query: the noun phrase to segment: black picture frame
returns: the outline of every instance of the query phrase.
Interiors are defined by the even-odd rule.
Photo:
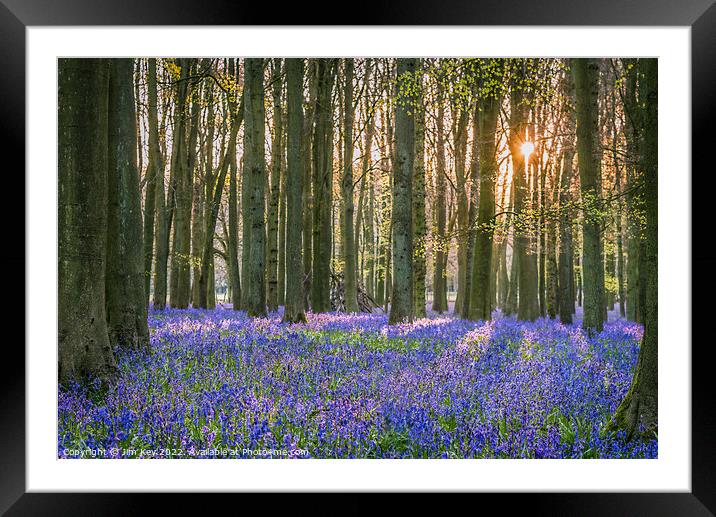
[[[716,5],[713,0],[485,0],[477,2],[442,0],[433,4],[424,0],[385,2],[362,2],[350,17],[351,23],[398,25],[552,25],[691,26],[692,140],[692,279],[698,279],[698,289],[692,289],[692,313],[692,342],[682,346],[692,346],[692,491],[688,493],[604,493],[479,494],[481,499],[494,499],[513,510],[524,505],[525,511],[563,515],[713,515],[716,510],[715,448],[716,426],[712,400],[713,341],[709,337],[710,298],[714,285],[713,274],[716,256],[708,244],[713,233],[711,208],[714,189],[714,155],[716,104]],[[315,12],[337,12],[334,2],[325,7],[298,2],[281,6],[248,7],[241,2],[180,0],[0,0],[0,124],[5,165],[9,155],[18,160],[14,167],[6,166],[4,181],[16,180],[19,184],[12,192],[25,192],[24,176],[10,171],[25,170],[25,36],[26,26],[49,25],[229,25],[318,23]],[[0,511],[12,515],[99,515],[143,513],[151,496],[146,494],[75,494],[25,493],[25,353],[16,340],[4,342],[5,367],[0,379]],[[173,494],[160,502],[167,513],[175,505],[187,510],[189,502],[200,503],[204,511],[216,504],[225,504],[225,497],[191,498],[184,494]],[[13,272],[22,269],[26,277],[24,245],[4,261]],[[25,241],[25,227],[16,223],[6,230],[16,242]],[[16,221],[18,210],[4,212]],[[24,286],[11,286],[18,292],[24,292]],[[23,204],[24,196],[13,196]]]

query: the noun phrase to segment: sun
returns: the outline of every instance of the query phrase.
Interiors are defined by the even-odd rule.
[[[521,150],[526,159],[527,158],[531,155],[535,148],[534,144],[531,142],[526,142],[522,144],[521,149]]]

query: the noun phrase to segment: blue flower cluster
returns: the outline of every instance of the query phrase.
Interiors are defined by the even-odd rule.
[[[657,441],[626,441],[622,433],[604,433],[604,427],[628,389],[638,355],[642,327],[622,320],[609,322],[603,332],[589,339],[577,326],[566,326],[551,320],[524,322],[502,317],[486,323],[436,316],[401,325],[389,326],[384,315],[308,314],[308,324],[282,324],[278,313],[266,318],[248,318],[245,313],[219,309],[212,311],[174,310],[150,312],[151,348],[146,352],[118,352],[119,382],[108,390],[95,383],[73,384],[59,389],[58,457],[84,457],[82,450],[102,450],[102,457],[150,457],[140,451],[162,451],[160,457],[179,458],[216,457],[216,449],[232,451],[231,458],[265,457],[251,452],[258,450],[303,451],[299,454],[278,457],[351,458],[656,458]]]

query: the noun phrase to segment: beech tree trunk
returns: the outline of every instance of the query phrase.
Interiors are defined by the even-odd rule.
[[[445,241],[446,223],[447,188],[445,158],[445,140],[443,94],[438,84],[436,132],[436,154],[435,187],[436,196],[435,213],[436,235],[434,239],[434,262],[433,295],[432,310],[438,313],[442,313],[448,311],[447,296],[447,253],[448,247]]]
[[[238,202],[238,166],[237,164],[235,142],[234,144],[234,150],[229,152],[229,182],[228,225],[227,250],[229,266],[229,286],[231,290],[231,299],[232,307],[235,311],[241,308],[241,291],[240,264],[238,254],[238,227],[239,223]],[[234,120],[239,114],[243,117],[243,109],[238,109],[236,105],[236,98],[229,99],[230,111]],[[235,58],[229,61],[229,73],[233,76],[238,76],[238,62]]]
[[[498,170],[496,152],[496,130],[502,97],[498,93],[493,96],[487,96],[479,101],[477,136],[478,140],[478,149],[480,192],[478,203],[478,216],[474,250],[470,307],[470,320],[491,320],[491,310],[490,275],[492,259],[495,207],[495,181]]]
[[[453,137],[455,180],[456,191],[457,219],[458,230],[457,235],[457,257],[458,261],[457,280],[457,290],[454,308],[454,314],[461,315],[463,302],[465,295],[466,275],[468,220],[469,214],[466,169],[467,131],[469,116],[468,111],[456,106],[453,110],[453,116],[455,120]]]
[[[156,59],[150,58],[148,61],[147,78],[148,122],[148,148],[147,181],[144,212],[144,242],[145,298],[149,301],[152,272],[154,246],[156,241],[155,232],[161,232],[160,226],[165,225],[164,202],[164,160],[160,148],[158,122],[158,109],[156,75]],[[157,200],[161,196],[161,203],[162,213],[158,214]]]
[[[271,164],[267,243],[268,249],[267,272],[267,303],[269,311],[276,311],[279,305],[278,294],[278,241],[280,190],[280,180],[283,157],[283,138],[282,101],[281,97],[283,80],[281,76],[282,72],[281,59],[277,58],[272,61],[272,70],[271,74],[273,106],[273,139],[271,147]]]
[[[317,100],[317,82],[316,59],[308,59],[306,65],[306,73],[308,81],[308,91],[309,101],[305,110],[302,144],[302,154],[304,161],[303,199],[303,234],[302,238],[303,262],[304,307],[308,310],[311,306],[311,301],[313,266],[313,244],[312,240],[313,224],[313,194],[312,189],[313,167],[312,157],[313,137],[315,121],[315,108]]]
[[[345,81],[344,90],[343,171],[342,186],[341,190],[343,199],[343,214],[342,243],[345,291],[345,308],[347,313],[359,312],[357,297],[356,261],[356,243],[354,231],[354,213],[353,162],[353,125],[354,119],[353,96],[353,78],[354,64],[353,59],[347,57],[344,61]]]
[[[264,215],[265,195],[265,145],[264,141],[265,127],[264,89],[263,84],[263,58],[252,58],[245,61],[245,97],[244,166],[245,174],[249,177],[250,193],[249,201],[250,229],[249,237],[251,241],[248,270],[248,285],[244,284],[247,295],[247,308],[249,316],[266,316],[265,249],[265,219]]]
[[[628,160],[626,164],[626,181],[629,192],[625,199],[627,211],[626,232],[627,261],[626,272],[626,318],[632,321],[640,321],[643,310],[640,306],[640,277],[639,272],[642,230],[639,217],[642,213],[641,198],[635,187],[640,179],[638,160],[640,149],[639,121],[640,115],[637,105],[637,87],[638,61],[633,59],[623,59],[626,75],[624,96],[625,130]]]
[[[658,431],[658,259],[658,165],[657,161],[658,141],[658,63],[656,59],[641,59],[643,71],[644,112],[643,117],[644,146],[643,161],[645,210],[646,214],[646,243],[645,247],[646,291],[645,320],[644,333],[636,369],[631,386],[624,400],[616,411],[612,426],[626,429],[628,437],[641,436],[649,439],[656,438]]]
[[[396,165],[393,175],[392,245],[393,253],[393,279],[389,320],[390,324],[413,320],[413,280],[412,263],[413,247],[412,224],[412,189],[415,145],[414,108],[410,107],[411,98],[401,98],[408,95],[399,93],[399,99],[396,104],[395,127],[396,151]],[[416,62],[415,58],[399,59],[397,70],[398,86],[404,81],[411,85],[415,74]]]
[[[137,143],[135,103],[133,80],[133,59],[111,59],[108,101],[108,126],[107,209],[107,258],[105,282],[107,319],[110,347],[118,346],[135,349],[146,349],[149,344],[146,297],[144,289],[145,278],[142,242],[141,194],[136,154]]]
[[[470,312],[474,254],[478,207],[479,160],[478,156],[479,126],[477,102],[475,102],[472,119],[472,130],[473,136],[468,181],[465,189],[467,196],[468,214],[465,235],[465,256],[463,298],[460,314],[461,319],[469,319]],[[490,288],[488,271],[488,293]]]
[[[575,308],[573,266],[573,252],[572,223],[574,216],[572,206],[571,185],[573,174],[573,165],[575,152],[574,141],[571,135],[576,133],[576,117],[574,95],[574,82],[571,72],[564,75],[563,89],[566,101],[565,107],[566,113],[566,131],[568,135],[563,141],[563,148],[562,167],[559,184],[559,227],[558,294],[558,309],[560,321],[565,324],[571,324]]]
[[[286,226],[286,247],[287,269],[290,273],[286,279],[286,299],[284,315],[284,321],[292,323],[305,322],[306,318],[304,310],[304,285],[302,272],[303,266],[301,254],[303,195],[304,168],[305,162],[302,155],[304,126],[303,113],[303,59],[286,59],[287,91],[287,106],[288,110],[287,123],[287,167],[286,172],[287,216],[291,223]]]
[[[105,302],[105,280],[107,233],[108,112],[109,66],[105,59],[59,59],[58,64],[58,302],[58,376],[60,384],[78,377],[94,377],[106,382],[113,382],[117,371],[108,336]]]
[[[214,178],[214,166],[213,162],[215,118],[213,88],[204,84],[204,105],[206,105],[206,133],[205,144],[202,149],[203,161],[201,167],[204,171],[203,178],[201,173],[194,174],[192,202],[192,290],[192,307],[200,307],[200,281],[205,233],[205,228],[209,212],[209,198],[211,197]],[[222,148],[224,144],[225,134],[222,130]]]
[[[616,92],[612,91],[611,96],[611,123],[612,155],[615,171],[615,190],[618,198],[615,217],[616,257],[617,297],[619,304],[619,311],[622,318],[626,316],[625,292],[624,287],[625,282],[624,267],[623,226],[623,200],[621,199],[622,191],[622,171],[618,151],[617,114]]]
[[[551,216],[546,222],[545,251],[545,259],[546,263],[545,280],[546,314],[549,318],[553,319],[557,317],[559,307],[558,302],[558,288],[557,241],[557,222]],[[558,204],[556,198],[558,190],[555,186],[554,197],[550,201],[550,209]]]
[[[528,165],[522,150],[522,145],[527,141],[526,112],[523,87],[521,83],[525,78],[524,64],[517,64],[516,77],[511,90],[510,106],[511,104],[509,143],[513,167],[515,194],[514,247],[513,261],[516,255],[518,266],[518,319],[533,321],[539,316],[536,254],[532,248],[530,205],[530,196],[528,180]]]
[[[330,266],[332,246],[332,196],[333,174],[333,109],[331,100],[336,70],[336,59],[320,59],[318,63],[318,76],[317,101],[315,109],[315,124],[313,142],[313,250],[311,296],[311,304],[313,312],[327,312],[331,310],[329,293],[330,289]]]
[[[416,96],[414,108],[415,134],[413,201],[413,223],[414,243],[413,264],[414,298],[414,313],[417,318],[426,318],[426,246],[427,232],[425,214],[425,203],[426,199],[425,180],[425,110],[423,94],[423,78],[422,63],[419,59],[416,64],[417,69],[416,84]]]
[[[584,311],[583,328],[589,333],[600,332],[603,327],[604,293],[604,272],[601,257],[602,244],[600,231],[601,213],[600,148],[598,118],[598,65],[595,59],[572,59],[571,63],[575,84],[577,124],[577,143],[582,203],[584,207],[583,234],[583,269],[582,273],[584,294]]]
[[[192,189],[191,177],[193,172],[188,170],[188,154],[186,138],[187,124],[186,102],[188,95],[188,83],[187,78],[190,73],[190,63],[188,59],[177,59],[178,64],[181,68],[181,76],[176,86],[177,90],[177,97],[175,110],[174,135],[172,151],[172,166],[175,179],[175,222],[173,231],[172,264],[170,275],[170,297],[172,308],[187,308],[189,304],[191,271],[190,264]]]

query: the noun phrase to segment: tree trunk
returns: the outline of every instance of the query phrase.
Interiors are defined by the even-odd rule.
[[[504,313],[504,309],[507,297],[507,293],[509,288],[509,277],[507,271],[506,251],[507,247],[506,238],[499,246],[499,261],[497,279],[498,284],[497,301],[497,305]]]
[[[572,59],[571,64],[575,83],[577,122],[577,144],[581,194],[584,207],[583,234],[583,268],[584,310],[583,329],[589,333],[600,332],[603,327],[604,287],[604,274],[601,253],[602,248],[600,231],[601,221],[600,148],[598,117],[598,67],[595,59]]]
[[[100,59],[59,59],[58,64],[58,324],[58,377],[61,384],[75,377],[93,377],[109,382],[113,381],[117,371],[108,336],[105,303],[105,276],[107,240],[106,227],[107,222],[108,116],[107,112],[109,69],[107,61]]]
[[[241,307],[241,291],[240,264],[238,254],[238,211],[237,170],[236,153],[230,153],[230,174],[228,216],[229,233],[228,240],[229,268],[229,284],[231,291],[231,302],[233,310],[239,310]]]
[[[465,188],[468,210],[468,215],[464,238],[465,242],[465,254],[463,300],[461,306],[460,315],[461,319],[470,319],[470,310],[473,273],[473,267],[477,220],[478,202],[479,161],[478,156],[479,126],[477,102],[475,104],[472,119],[472,134],[473,132],[469,177]],[[490,270],[488,265],[488,280],[487,285],[489,302],[490,276]]]
[[[457,227],[457,257],[458,261],[457,284],[457,290],[454,308],[454,313],[459,316],[462,312],[463,300],[465,296],[466,276],[468,222],[469,215],[466,168],[467,134],[469,115],[467,110],[456,107],[453,111],[453,117],[457,121],[454,125],[453,145],[454,149],[454,163],[456,183]]]
[[[546,266],[545,276],[546,286],[545,292],[546,300],[546,313],[549,318],[556,319],[559,309],[559,276],[557,258],[557,222],[551,214],[546,222],[545,254]],[[550,213],[558,203],[557,197],[560,189],[555,185],[554,190],[549,209]],[[556,184],[557,179],[553,180]]]
[[[538,224],[539,232],[538,280],[539,290],[539,304],[540,316],[545,317],[547,313],[548,302],[547,297],[547,235],[548,231],[546,227],[545,211],[547,207],[546,178],[547,172],[545,164],[540,153],[534,163],[535,174],[539,179],[539,220]],[[542,140],[541,131],[538,129],[535,134],[534,141]],[[537,123],[538,128],[541,127],[542,121],[540,117]]]
[[[313,142],[313,261],[311,289],[311,303],[313,312],[327,312],[331,310],[329,297],[330,285],[330,266],[332,246],[332,211],[333,159],[333,109],[331,100],[334,80],[336,72],[336,59],[320,59],[318,63],[318,77],[317,102],[315,110],[316,119]]]
[[[302,238],[303,248],[303,265],[304,307],[308,310],[311,306],[311,301],[313,266],[313,247],[312,243],[313,221],[313,198],[312,185],[313,169],[312,156],[313,136],[315,121],[315,109],[317,101],[317,88],[316,59],[307,59],[307,66],[309,101],[305,112],[302,145],[301,151],[304,161],[303,200],[303,234]]]
[[[135,103],[133,81],[133,59],[111,59],[108,101],[108,130],[107,209],[107,257],[105,283],[107,319],[110,347],[118,346],[135,349],[145,349],[149,345],[142,245],[141,195],[136,157],[137,137],[135,119]]]
[[[635,188],[640,179],[638,164],[640,155],[639,116],[637,105],[637,77],[638,71],[637,60],[623,60],[626,75],[624,101],[625,121],[625,131],[627,147],[626,176],[627,189],[630,191],[625,200],[627,211],[627,222],[626,226],[627,240],[626,291],[626,318],[632,321],[640,321],[643,312],[640,303],[640,245],[642,230],[640,221],[642,213],[642,201]]]
[[[229,151],[229,182],[228,225],[227,248],[229,272],[228,273],[232,307],[235,311],[241,308],[241,291],[240,264],[238,254],[238,227],[239,223],[238,202],[238,177],[237,179],[238,169],[236,157],[235,139],[228,147],[234,147],[233,151]],[[238,63],[235,59],[231,59],[229,65],[229,74],[233,77],[238,76]],[[236,99],[229,99],[230,112],[236,110]],[[233,114],[232,119],[239,114],[243,115],[243,109]]]
[[[505,303],[503,308],[505,316],[511,316],[517,312],[518,270],[518,262],[516,252],[516,236],[514,226],[512,223],[513,215],[515,211],[515,175],[513,172],[510,191],[510,210],[511,214],[508,214],[505,230],[505,259],[506,261],[507,249],[511,235],[512,240],[511,249],[511,259],[509,269],[509,275],[507,281],[507,290],[505,294]],[[505,264],[505,270],[507,270],[507,264]]]
[[[252,227],[250,201],[252,189],[250,172],[248,168],[248,163],[246,157],[246,148],[244,145],[244,154],[242,155],[241,178],[241,217],[242,221],[241,256],[241,276],[240,280],[242,285],[240,309],[244,310],[248,310],[249,274],[250,267],[251,237]],[[246,128],[244,134],[244,143],[246,140]],[[247,103],[244,109],[249,109]]]
[[[622,192],[621,180],[622,174],[617,145],[618,138],[616,120],[617,120],[616,105],[616,93],[612,92],[611,96],[612,102],[611,122],[612,154],[615,171],[615,187],[617,199],[617,205],[615,217],[616,250],[617,297],[619,304],[619,311],[622,318],[626,317],[625,306],[625,299],[624,284],[625,280],[624,269],[623,226],[623,203],[621,198]]]
[[[645,249],[646,289],[645,326],[637,365],[630,389],[614,415],[613,426],[625,429],[629,438],[638,435],[649,439],[656,438],[658,430],[658,289],[657,281],[658,277],[658,165],[657,161],[658,143],[658,114],[657,110],[658,94],[658,63],[656,59],[642,59],[644,103],[643,128],[644,135],[643,148],[644,198],[646,213],[646,242]]]
[[[252,177],[247,156],[252,152],[247,153],[247,137],[251,141],[251,135],[247,135],[248,127],[249,126],[245,125],[244,134],[244,146],[242,158],[241,171],[241,218],[242,222],[241,253],[241,276],[240,280],[242,285],[240,309],[248,311],[249,281],[250,262],[252,242],[252,226],[251,203],[250,201],[253,189],[252,182]],[[246,72],[248,60],[244,59],[244,96],[245,100],[244,113],[247,113],[251,109],[249,99],[246,94],[246,89],[247,83]]]
[[[159,148],[157,95],[156,84],[156,59],[148,59],[147,84],[148,112],[149,125],[148,148],[148,159],[146,175],[146,185],[144,205],[144,216],[143,221],[144,225],[143,236],[144,266],[144,282],[145,302],[149,302],[153,259],[155,215],[156,208],[155,203],[159,175],[163,175],[163,162]]]
[[[571,324],[574,311],[574,286],[572,260],[574,255],[572,233],[572,222],[573,213],[570,207],[571,199],[570,186],[572,181],[574,152],[573,147],[565,147],[560,182],[560,193],[559,197],[560,209],[559,234],[559,259],[558,272],[559,278],[558,282],[559,290],[558,295],[559,313],[560,321],[565,324]]]
[[[445,142],[443,94],[438,84],[436,132],[436,161],[435,182],[436,202],[435,206],[436,234],[434,241],[434,258],[433,297],[432,310],[438,313],[442,313],[448,311],[447,296],[447,273],[446,268],[448,247],[445,234],[446,228],[446,208],[447,202],[446,198],[447,190],[445,156]]]
[[[192,297],[192,282],[197,283],[197,269],[192,270],[192,266],[200,261],[200,251],[204,238],[202,219],[207,219],[207,205],[208,194],[200,195],[200,183],[196,183],[196,192],[194,189],[198,155],[197,149],[200,119],[202,106],[198,88],[191,104],[189,124],[189,135],[183,158],[185,162],[183,169],[185,190],[182,191],[183,203],[178,204],[178,214],[181,206],[184,214],[181,220],[187,224],[183,227],[177,224],[177,231],[183,231],[183,235],[179,238],[179,242],[186,244],[188,251],[186,255],[182,252],[181,256],[186,258],[180,262],[177,277],[177,306],[186,307],[196,299]],[[198,228],[193,225],[194,208],[195,204],[206,211],[204,215],[197,218]],[[194,74],[198,66],[198,60],[191,60],[190,69],[190,75]],[[194,232],[197,228],[197,240],[193,240]],[[212,152],[207,152],[208,156],[212,156]],[[194,197],[195,191],[199,198]]]
[[[251,242],[248,269],[248,285],[243,285],[247,293],[247,308],[249,316],[266,316],[265,253],[265,220],[264,216],[265,194],[265,154],[264,136],[265,132],[264,113],[263,58],[254,58],[245,60],[245,104],[244,117],[245,121],[244,140],[244,169],[250,185],[249,210],[250,233],[249,238]]]
[[[567,73],[564,77],[563,89],[566,100],[565,108],[567,117],[566,128],[568,135],[563,141],[563,147],[562,168],[559,185],[559,260],[558,283],[559,289],[558,298],[560,321],[565,324],[572,324],[572,315],[574,311],[574,298],[573,259],[574,255],[572,233],[572,223],[574,216],[571,206],[571,187],[575,149],[572,135],[576,133],[576,115],[574,107],[574,83],[572,73]]]
[[[365,80],[366,84],[365,105],[365,126],[361,172],[362,177],[358,211],[358,221],[362,221],[363,235],[363,251],[362,256],[363,264],[362,271],[365,276],[364,284],[370,297],[375,297],[374,281],[375,267],[375,253],[373,224],[374,212],[374,175],[372,171],[372,155],[373,139],[375,128],[375,115],[370,104],[371,74],[371,60],[367,60],[366,69],[366,75]],[[355,230],[355,242],[357,243],[361,225],[357,223]],[[368,197],[367,210],[365,200],[366,190],[368,190]]]
[[[347,57],[344,61],[345,80],[344,93],[343,168],[342,188],[343,206],[343,224],[342,233],[345,293],[345,308],[347,313],[359,312],[357,297],[356,264],[356,244],[354,231],[353,154],[353,125],[354,119],[353,96],[353,76],[354,64],[353,59]]]
[[[286,143],[282,151],[282,161],[280,175],[279,221],[278,252],[278,275],[277,288],[278,306],[285,305],[286,265],[286,204],[287,197],[286,188]],[[287,121],[282,125],[287,127]],[[282,117],[286,114],[282,111]]]
[[[496,153],[497,149],[496,140],[497,121],[502,100],[501,95],[488,95],[478,101],[478,110],[475,115],[478,120],[477,135],[480,190],[478,203],[478,215],[473,256],[473,265],[469,319],[476,320],[491,320],[490,273],[491,269],[493,244],[495,207],[495,181],[498,170]]]
[[[412,264],[413,246],[412,223],[412,191],[415,144],[414,109],[410,105],[413,99],[404,93],[399,93],[396,109],[395,124],[396,154],[396,165],[393,175],[392,245],[393,253],[393,284],[389,320],[390,324],[413,320],[413,277]],[[398,85],[413,83],[417,61],[413,58],[403,59],[399,58],[397,74]]]
[[[415,139],[413,193],[413,226],[414,242],[413,265],[414,297],[414,313],[417,318],[426,318],[426,238],[427,234],[425,214],[425,110],[423,94],[423,79],[422,62],[418,61],[416,65],[418,68],[416,78],[416,96],[414,109],[415,129]]]
[[[278,310],[278,237],[280,190],[280,181],[282,162],[283,133],[282,120],[282,107],[281,92],[282,88],[281,67],[281,59],[277,58],[273,60],[271,78],[272,84],[273,110],[273,138],[271,151],[270,195],[269,199],[267,243],[268,247],[267,276],[267,300],[268,310],[272,312]]]
[[[291,223],[286,226],[286,247],[287,269],[290,273],[286,278],[286,299],[284,315],[284,321],[292,323],[305,322],[304,299],[303,267],[301,254],[303,195],[304,167],[305,163],[302,153],[304,149],[303,142],[304,127],[303,112],[303,59],[286,59],[288,124],[287,133],[287,167],[286,172],[287,216]]]
[[[517,76],[511,90],[510,106],[511,104],[509,143],[513,169],[515,193],[514,250],[513,260],[516,255],[518,266],[518,319],[533,321],[539,316],[536,254],[532,248],[532,239],[531,235],[532,218],[530,214],[530,196],[528,180],[528,164],[521,147],[526,141],[527,133],[524,94],[520,81],[525,79],[524,65],[518,63],[516,72]]]
[[[172,198],[173,173],[171,173],[168,187],[165,193],[165,153],[161,143],[166,141],[166,133],[163,132],[164,140],[156,142],[156,150],[161,161],[157,179],[155,203],[156,225],[154,242],[155,250],[155,258],[153,284],[154,289],[153,296],[153,309],[162,310],[166,308],[167,286],[167,269],[169,253],[169,235],[171,224],[171,211],[166,200]],[[156,91],[156,73],[148,78],[148,91]],[[168,110],[165,106],[162,116],[162,127],[164,130]],[[150,153],[152,152],[151,145],[151,124],[150,127]],[[159,140],[159,134],[156,139]]]
[[[369,190],[368,213],[366,219],[366,231],[367,253],[368,256],[367,261],[368,276],[366,286],[368,294],[378,303],[376,296],[376,250],[375,213],[375,175],[371,172],[367,172],[369,175]]]
[[[172,165],[175,182],[175,191],[174,195],[175,205],[175,222],[173,230],[172,263],[170,275],[170,299],[172,307],[179,308],[187,308],[189,304],[190,286],[190,255],[191,191],[191,171],[187,171],[187,158],[188,154],[186,140],[186,105],[190,64],[188,59],[180,59],[176,62],[181,68],[181,76],[176,86],[177,90],[172,152]]]
[[[204,160],[203,164],[204,174],[195,174],[194,178],[192,206],[192,295],[192,307],[200,307],[200,281],[206,221],[209,211],[208,205],[213,179],[214,130],[215,124],[213,88],[211,86],[205,88],[205,97],[204,102],[207,107],[206,137],[202,152]],[[225,134],[221,133],[224,139]]]
[[[237,110],[232,113],[232,119],[228,145],[219,165],[219,170],[213,191],[209,190],[212,196],[207,198],[208,208],[208,214],[205,222],[203,246],[201,257],[201,263],[199,279],[199,307],[207,308],[210,295],[215,291],[215,287],[211,279],[213,264],[214,236],[218,213],[227,173],[230,167],[231,156],[236,154],[236,142],[239,128],[242,122],[242,113],[244,113],[244,100],[243,97]]]

